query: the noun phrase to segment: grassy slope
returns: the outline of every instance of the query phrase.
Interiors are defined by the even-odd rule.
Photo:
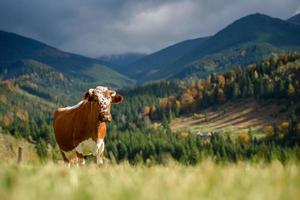
[[[30,143],[27,141],[23,139],[17,139],[14,137],[10,135],[6,134],[0,132],[0,157],[3,163],[8,161],[11,162],[16,162],[17,160],[18,146],[23,147],[23,162],[27,163],[27,162],[31,163],[35,163],[39,162],[39,158],[36,152],[34,144]]]
[[[82,71],[83,74],[93,78],[94,79],[92,83],[88,83],[91,85],[94,84],[93,88],[94,87],[100,84],[108,86],[115,87],[119,88],[120,86],[125,87],[127,87],[132,86],[135,81],[124,76],[125,75],[120,74],[117,72],[100,64],[93,64],[93,65],[86,69],[87,70]],[[105,70],[102,69],[105,68]]]
[[[175,164],[171,164],[167,166],[157,166],[148,168],[140,166],[131,166],[124,164],[100,169],[94,166],[89,166],[77,168],[69,168],[62,166],[50,164],[41,166],[24,165],[18,166],[7,164],[0,164],[0,199],[15,200],[20,199],[25,200],[44,199],[42,200],[53,199],[103,199],[101,200],[110,199],[114,200],[121,199],[141,199],[145,200],[149,199],[153,200],[158,199],[191,199],[254,199],[258,200],[263,199],[290,199],[288,200],[298,199],[300,194],[300,165],[291,163],[284,166],[277,161],[267,165],[261,164],[254,165],[243,163],[221,166],[209,161],[204,161],[199,165],[192,167],[186,167]]]
[[[25,117],[25,121],[31,118],[35,118],[35,117],[39,116],[40,112],[47,113],[52,113],[52,111],[58,106],[54,104],[45,100],[34,95],[32,95],[21,89],[17,86],[11,84],[14,84],[10,82],[6,82],[4,83],[0,83],[1,100],[0,103],[0,119],[2,119],[3,115],[8,114],[14,118],[18,118],[16,110],[18,110],[25,111],[28,115],[28,117]]]
[[[184,117],[178,118],[172,121],[171,126],[172,130],[177,131],[190,131],[193,133],[200,131],[207,132],[214,131],[218,131],[235,134],[243,131],[247,131],[250,127],[252,131],[259,131],[265,126],[270,125],[277,124],[283,121],[288,121],[289,113],[292,108],[284,112],[283,113],[284,104],[277,105],[270,103],[261,104],[256,101],[252,99],[246,100],[240,100],[236,102],[230,102],[218,107],[206,109],[197,114],[192,115],[194,116]],[[293,105],[293,108],[297,105]],[[299,107],[299,103],[297,104]]]

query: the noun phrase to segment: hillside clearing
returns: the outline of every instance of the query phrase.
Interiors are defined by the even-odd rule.
[[[300,105],[293,105],[290,109],[285,109],[285,104],[278,105],[270,103],[263,104],[253,99],[246,100],[241,100],[237,102],[229,102],[223,105],[213,108],[211,107],[191,116],[186,117],[182,117],[174,119],[170,125],[172,130],[177,132],[186,131],[191,131],[192,133],[203,132],[208,132],[215,131],[234,134],[244,131],[247,131],[251,128],[252,131],[259,131],[264,127],[268,125],[278,124],[283,121],[288,121],[289,114],[293,109]]]
[[[99,168],[92,165],[90,166],[68,168],[62,165],[49,164],[40,166],[24,165],[19,166],[6,164],[0,166],[0,199],[13,200],[21,199],[26,200],[41,199],[45,200],[50,199],[114,199],[149,199],[153,200],[158,199],[225,199],[257,199],[255,200],[264,199],[298,199],[300,192],[300,167],[296,164],[288,164],[284,166],[280,163],[275,161],[268,165],[260,164],[255,165],[244,163],[224,165],[226,166],[217,165],[210,161],[205,161],[199,165],[192,167],[186,167],[175,164],[168,166],[157,166],[153,167],[131,166],[125,164],[103,168]]]

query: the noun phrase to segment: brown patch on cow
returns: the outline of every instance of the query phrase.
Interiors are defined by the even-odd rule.
[[[117,94],[114,96],[112,96],[112,103],[117,104],[121,103],[123,100],[123,96]]]
[[[105,139],[106,135],[106,123],[102,122],[99,124],[98,131],[98,138]]]

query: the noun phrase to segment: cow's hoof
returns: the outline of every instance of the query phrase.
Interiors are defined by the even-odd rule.
[[[104,167],[108,166],[110,161],[108,161],[110,160],[106,158],[102,158],[101,161],[100,161],[97,163],[99,167]]]

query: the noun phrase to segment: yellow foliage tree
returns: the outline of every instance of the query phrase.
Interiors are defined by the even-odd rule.
[[[168,98],[162,98],[159,100],[159,104],[160,108],[164,108],[163,109],[167,108],[168,102]]]
[[[183,139],[187,137],[188,137],[188,132],[182,131],[184,132],[180,132],[180,138]]]
[[[13,121],[13,118],[11,116],[5,115],[2,119],[3,124],[6,126],[10,125]]]
[[[270,126],[265,126],[263,129],[263,131],[267,137],[272,135],[274,132],[274,131],[273,127],[269,125]]]
[[[219,87],[224,88],[225,84],[225,77],[223,75],[219,75],[218,77],[218,81]]]
[[[242,143],[247,144],[250,142],[250,136],[248,132],[241,132],[238,137],[238,141]]]
[[[199,91],[202,91],[204,88],[204,84],[202,80],[199,80],[197,83],[197,87]]]
[[[218,101],[220,104],[221,104],[225,102],[226,101],[226,97],[224,92],[223,89],[220,88],[218,91],[218,97],[217,95]]]
[[[294,86],[290,83],[289,82],[287,93],[289,97],[290,97],[294,96],[295,92],[295,90]]]
[[[7,97],[6,96],[1,94],[0,97],[0,101],[5,104],[7,103]]]
[[[145,116],[150,114],[151,108],[149,106],[145,106],[143,110],[143,115]]]
[[[282,122],[280,125],[280,131],[284,134],[286,134],[288,132],[289,126],[289,122]]]
[[[194,102],[194,100],[193,96],[188,93],[184,93],[180,98],[180,101],[181,105],[186,105],[190,104]]]

